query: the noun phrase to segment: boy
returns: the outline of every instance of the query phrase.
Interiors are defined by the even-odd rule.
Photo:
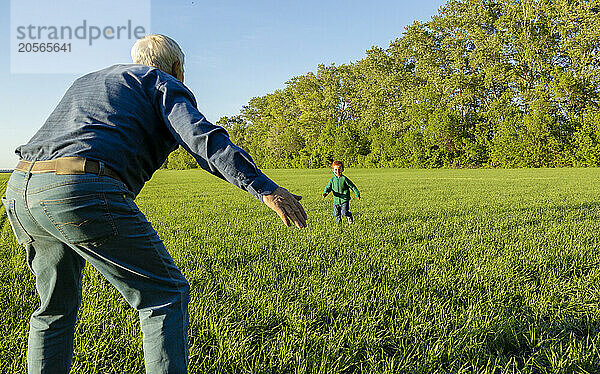
[[[352,214],[349,210],[350,193],[350,189],[352,189],[357,199],[360,199],[360,193],[356,186],[346,177],[342,175],[344,168],[342,161],[334,161],[332,164],[332,169],[334,176],[329,181],[322,194],[324,198],[327,196],[330,191],[333,191],[334,212],[334,216],[338,225],[341,221],[341,216],[345,216],[348,217],[348,222],[352,225]]]

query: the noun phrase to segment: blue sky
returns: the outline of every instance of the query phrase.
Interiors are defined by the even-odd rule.
[[[210,121],[215,122],[223,116],[235,115],[252,97],[260,96],[283,87],[290,78],[315,70],[318,64],[344,64],[364,58],[366,50],[375,45],[386,48],[392,40],[402,36],[405,27],[415,21],[428,21],[446,0],[424,0],[318,1],[314,0],[296,1],[225,1],[183,0],[163,1],[151,0],[151,32],[168,35],[178,42],[186,54],[185,83],[195,94],[200,110]],[[0,168],[12,168],[18,160],[14,153],[15,148],[29,139],[43,123],[78,74],[10,74],[10,0],[0,0],[0,47],[4,52],[0,54],[0,78],[2,85],[0,92],[0,128],[3,134],[0,138]],[[130,53],[126,51],[115,51],[115,63],[130,62],[123,59]]]

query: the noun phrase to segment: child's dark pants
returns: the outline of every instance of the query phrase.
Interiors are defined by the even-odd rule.
[[[334,216],[337,223],[341,223],[341,216],[352,217],[352,213],[349,210],[349,201],[346,201],[339,205],[335,204],[334,205]]]

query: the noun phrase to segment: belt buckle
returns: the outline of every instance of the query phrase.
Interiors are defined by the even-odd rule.
[[[77,174],[75,175],[85,174],[85,158],[76,156],[74,157],[65,157],[56,159],[56,164],[55,166],[56,170],[55,175],[70,175]]]

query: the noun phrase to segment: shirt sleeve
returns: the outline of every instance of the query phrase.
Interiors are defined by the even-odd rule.
[[[325,188],[323,191],[323,194],[329,194],[327,193],[331,192],[332,188],[331,185],[332,187],[332,179],[330,179]]]
[[[185,150],[191,154],[202,168],[214,175],[227,181],[251,194],[262,201],[262,196],[270,194],[279,186],[266,176],[256,165],[249,154],[231,142],[226,130],[209,122],[198,110],[194,96],[183,84],[173,79],[160,84],[155,91],[155,103],[164,122],[176,140]]]
[[[359,198],[360,197],[360,193],[358,189],[350,179],[346,177],[347,178],[345,178],[348,185],[352,190],[354,192],[355,196]]]

